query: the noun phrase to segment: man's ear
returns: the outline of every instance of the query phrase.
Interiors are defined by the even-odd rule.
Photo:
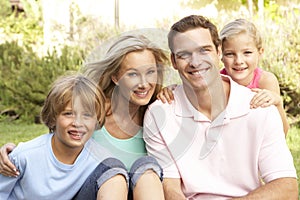
[[[112,74],[111,79],[115,84],[116,85],[118,85],[118,80],[116,76],[117,75],[113,75]]]
[[[173,53],[171,53],[171,57],[170,55],[172,65],[175,70],[179,69],[177,67],[177,66],[175,58],[175,54]]]
[[[219,58],[221,61],[223,56],[222,53],[222,48],[220,44],[217,49],[217,53],[219,57]]]

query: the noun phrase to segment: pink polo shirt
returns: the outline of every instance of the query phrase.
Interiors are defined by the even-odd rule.
[[[144,137],[148,153],[156,158],[163,167],[165,178],[181,178],[182,182],[182,190],[188,199],[226,199],[230,197],[237,197],[245,195],[261,185],[259,173],[266,183],[281,177],[296,177],[296,171],[294,167],[292,156],[286,144],[283,132],[282,122],[280,116],[276,107],[272,106],[265,108],[249,109],[249,103],[254,94],[247,88],[239,85],[226,76],[222,76],[223,80],[229,81],[231,86],[228,104],[225,110],[213,121],[211,121],[192,106],[186,97],[182,86],[178,86],[174,91],[175,99],[172,104],[164,104],[159,101],[157,101],[150,106],[145,114],[144,125]]]

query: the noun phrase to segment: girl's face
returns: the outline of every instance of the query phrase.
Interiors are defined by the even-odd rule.
[[[121,65],[118,73],[111,78],[117,86],[118,84],[120,94],[118,95],[126,101],[139,106],[147,105],[154,93],[157,81],[158,76],[156,62],[155,58],[152,52],[148,50],[141,51],[133,52],[127,54],[124,59]]]
[[[97,119],[96,112],[92,113],[89,111],[85,110],[78,97],[74,99],[73,108],[71,102],[67,104],[65,108],[62,112],[58,114],[56,121],[56,127],[54,135],[54,143],[55,147],[52,148],[68,151],[76,152],[80,152],[84,145],[91,137],[96,127],[97,123]]]
[[[259,60],[263,52],[263,49],[258,50],[255,43],[254,39],[245,33],[241,33],[230,38],[223,42],[222,48],[223,52],[222,60],[228,74],[233,80],[242,85],[246,86],[250,83],[253,78],[255,68],[258,67]]]

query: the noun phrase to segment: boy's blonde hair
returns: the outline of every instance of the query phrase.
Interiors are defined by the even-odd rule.
[[[91,80],[85,76],[81,74],[75,74],[63,76],[59,78],[53,83],[51,88],[45,100],[45,102],[41,112],[41,119],[45,125],[49,128],[50,132],[55,132],[55,125],[57,120],[57,116],[64,110],[68,103],[73,103],[75,98],[79,98],[82,104],[86,110],[93,114],[96,114],[99,124],[99,128],[104,124],[105,114],[105,98],[103,93],[96,83]]]
[[[245,33],[251,37],[252,37],[255,43],[258,50],[260,50],[262,47],[262,39],[260,34],[255,25],[251,22],[245,19],[237,19],[233,21],[224,26],[223,28],[220,32],[220,36],[222,47],[226,40],[235,36],[241,33]]]

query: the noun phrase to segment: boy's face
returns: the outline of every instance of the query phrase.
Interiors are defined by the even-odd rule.
[[[174,45],[172,58],[173,66],[179,73],[184,84],[188,84],[195,90],[208,87],[208,86],[219,74],[220,49],[217,51],[212,40],[210,33],[208,29],[201,28],[197,28],[185,32],[176,34],[173,40]]]
[[[226,69],[226,71],[231,78],[235,81],[242,85],[246,86],[250,83],[253,78],[253,71],[258,67],[259,61],[261,55],[263,50],[258,50],[255,43],[254,38],[250,37],[245,33],[241,33],[230,38],[223,42],[223,53],[222,60]]]
[[[57,116],[55,133],[54,134],[55,140],[55,144],[56,148],[60,148],[62,150],[77,150],[81,151],[85,143],[89,140],[93,133],[97,125],[97,121],[96,112],[91,113],[90,111],[85,110],[79,98],[75,98],[73,105],[69,102],[63,111]]]

